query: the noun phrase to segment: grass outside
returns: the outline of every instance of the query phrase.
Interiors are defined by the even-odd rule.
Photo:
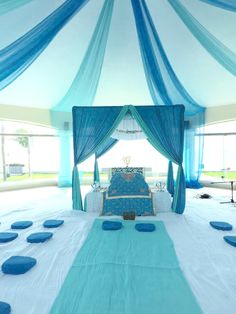
[[[30,180],[45,179],[52,179],[57,178],[57,174],[55,173],[33,173],[31,177],[30,178],[29,174],[17,175],[11,176],[7,178],[6,182],[11,182],[27,180],[32,179]],[[3,182],[2,178],[1,180],[0,178],[0,182]]]
[[[220,178],[224,177],[224,179],[231,180],[236,180],[236,171],[229,171],[225,172],[221,171],[215,171],[207,172],[209,171],[205,171],[201,174],[212,177]]]

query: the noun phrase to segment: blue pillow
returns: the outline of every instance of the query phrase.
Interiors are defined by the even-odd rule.
[[[14,223],[11,225],[12,230],[13,229],[25,229],[31,226],[32,226],[33,222],[31,221],[18,221]]]
[[[41,243],[46,241],[50,239],[51,237],[52,239],[53,233],[49,232],[39,232],[37,233],[33,233],[27,237],[27,242],[32,243]]]
[[[3,302],[0,301],[0,313],[3,314],[10,314],[11,310],[11,306],[7,303]]]
[[[107,220],[109,221],[103,221],[102,228],[104,230],[118,230],[122,228],[122,223],[117,221],[111,221]]]
[[[64,222],[64,220],[46,220],[43,224],[44,227],[47,228],[55,228],[61,226]]]
[[[35,258],[23,256],[13,256],[8,259],[2,264],[2,272],[6,274],[10,274],[15,275],[23,274],[30,270],[36,263],[37,262]]]
[[[224,236],[224,240],[229,244],[235,247],[236,247],[236,236]]]
[[[152,232],[156,229],[154,224],[150,223],[138,223],[135,225],[135,229],[140,232]]]
[[[0,243],[4,243],[12,241],[16,238],[18,237],[18,233],[10,232],[0,232]]]
[[[211,221],[209,222],[212,227],[218,230],[228,231],[232,230],[233,226],[232,228],[232,225],[226,222],[216,221]]]

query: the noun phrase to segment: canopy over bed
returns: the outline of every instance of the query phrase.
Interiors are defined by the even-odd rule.
[[[172,210],[177,213],[182,214],[185,207],[185,179],[183,169],[183,153],[184,131],[184,105],[166,106],[137,106],[127,105],[123,107],[118,106],[94,107],[73,107],[73,134],[74,156],[73,181],[72,189],[73,209],[79,210],[83,210],[78,169],[77,166],[93,154],[99,152],[109,140],[115,130],[127,113],[131,114],[137,122],[151,144],[169,160],[169,172],[168,185],[174,186],[173,181],[172,162],[178,165],[178,169],[175,187],[173,191],[173,197]]]

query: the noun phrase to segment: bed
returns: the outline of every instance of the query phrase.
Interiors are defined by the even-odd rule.
[[[62,286],[68,272],[77,254],[85,242],[94,222],[98,217],[97,213],[76,212],[69,209],[70,190],[67,194],[64,190],[57,191],[53,187],[47,195],[38,188],[36,192],[27,193],[24,200],[20,200],[17,193],[12,196],[12,204],[7,207],[1,201],[0,223],[1,231],[9,229],[9,224],[16,220],[27,219],[32,219],[34,223],[31,229],[22,230],[17,240],[7,244],[1,245],[0,256],[0,263],[10,256],[18,254],[31,256],[36,258],[38,262],[36,266],[26,274],[18,276],[0,275],[0,300],[10,303],[14,313],[19,314],[25,313],[30,314],[48,314]],[[185,215],[181,216],[173,213],[161,213],[155,217],[144,217],[148,220],[163,221],[167,231],[173,242],[180,266],[196,298],[204,313],[209,314],[219,314],[223,313],[234,314],[236,306],[236,292],[235,279],[236,275],[235,266],[236,261],[235,248],[228,245],[222,240],[223,233],[210,228],[208,223],[212,218],[220,220],[224,219],[233,223],[236,219],[236,214],[230,206],[225,206],[223,211],[217,201],[207,200],[196,199],[191,197],[188,202]],[[53,239],[43,244],[37,245],[28,244],[25,240],[29,233],[42,230],[42,221],[52,218],[64,219],[65,223],[62,227],[55,230]],[[21,210],[13,210],[16,197],[18,201],[18,205]],[[119,217],[99,217],[99,219],[111,219]],[[33,196],[39,198],[33,202]],[[138,216],[137,221],[144,219]]]

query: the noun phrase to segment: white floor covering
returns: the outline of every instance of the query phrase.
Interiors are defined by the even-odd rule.
[[[0,231],[9,231],[11,223],[18,220],[31,220],[35,223],[28,229],[19,231],[19,237],[12,242],[0,245],[0,265],[9,257],[13,255],[22,255],[31,256],[37,258],[37,264],[32,270],[25,274],[16,276],[0,274],[0,300],[11,304],[13,314],[47,314],[60,288],[77,252],[85,240],[96,214],[81,213],[71,210],[71,189],[60,189],[51,187],[0,193]],[[223,235],[236,235],[236,209],[233,204],[220,204],[219,201],[230,200],[230,191],[206,188],[199,190],[187,190],[187,203],[184,215],[179,215],[171,213],[161,213],[154,218],[164,221],[168,232],[174,243],[176,252],[182,269],[204,313],[211,314],[236,314],[236,248],[229,245],[223,241]],[[53,230],[54,235],[51,241],[41,244],[29,244],[25,240],[28,235],[34,232],[42,231],[42,221],[52,218],[61,218],[65,220],[64,226]],[[229,232],[224,232],[212,229],[209,225],[209,220],[222,220],[233,224],[235,228]],[[204,192],[211,194],[213,199],[199,199],[194,196]]]

